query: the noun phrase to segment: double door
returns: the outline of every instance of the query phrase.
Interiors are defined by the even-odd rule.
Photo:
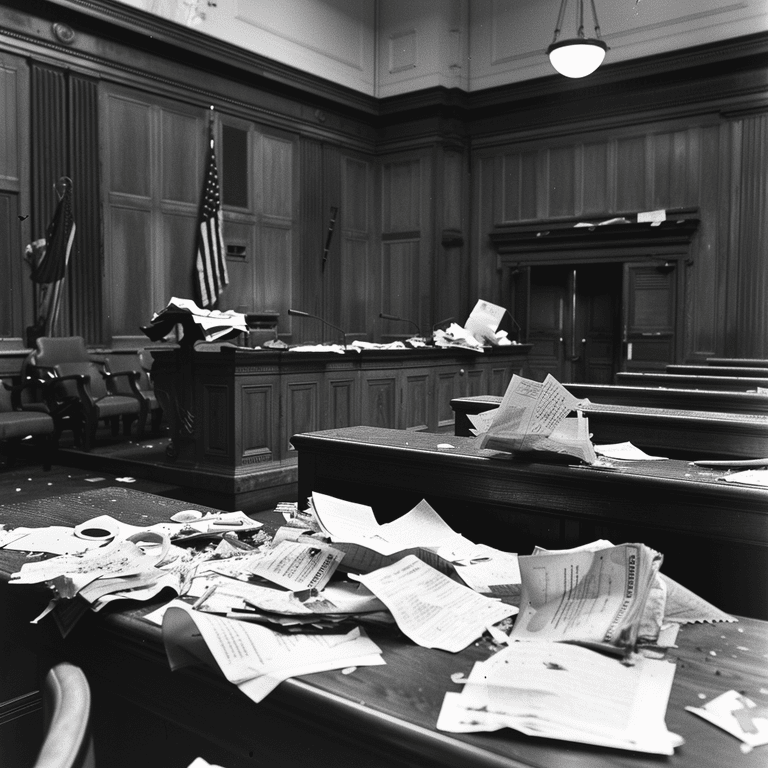
[[[527,323],[527,338],[533,345],[529,360],[531,376],[541,381],[549,372],[562,382],[612,384],[617,371],[662,369],[666,364],[674,362],[677,321],[677,263],[623,263],[617,262],[592,264],[532,266],[529,271]]]

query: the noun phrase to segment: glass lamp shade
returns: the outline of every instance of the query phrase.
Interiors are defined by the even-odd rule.
[[[596,39],[576,38],[561,41],[550,45],[547,51],[552,65],[560,74],[572,78],[580,78],[589,75],[599,67],[605,56],[608,47],[602,40]]]

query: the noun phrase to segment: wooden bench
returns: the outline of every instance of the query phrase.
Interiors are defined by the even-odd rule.
[[[711,366],[730,366],[749,367],[768,368],[768,359],[740,358],[725,358],[713,357],[706,360],[707,364]]]
[[[628,441],[651,454],[655,453],[671,458],[693,459],[714,458],[756,458],[768,457],[768,415],[741,414],[663,409],[638,406],[591,403],[583,409],[589,420],[589,426],[593,444],[608,444]],[[455,414],[455,435],[472,435],[469,416],[498,407],[502,397],[476,396],[452,399],[451,404]]]
[[[472,540],[527,555],[537,545],[552,549],[581,545],[602,537],[617,543],[640,541],[664,554],[664,572],[725,610],[762,619],[768,615],[768,489],[724,482],[725,470],[702,469],[679,460],[626,463],[615,469],[600,469],[584,465],[530,461],[505,453],[478,448],[476,438],[367,427],[354,427],[293,435],[292,442],[298,451],[300,504],[315,490],[371,506],[382,523],[397,517],[425,498],[450,526]]]
[[[666,365],[666,373],[677,374],[703,376],[724,376],[753,378],[757,377],[762,378],[768,378],[768,368],[741,366],[742,367],[719,365],[690,365],[683,364],[679,365]]]
[[[651,387],[593,384],[577,384],[567,383],[563,385],[576,397],[589,399],[594,403],[613,405],[625,405],[688,410],[754,414],[768,414],[768,395],[744,392],[739,392],[684,389],[667,389]]]
[[[723,391],[755,391],[759,388],[768,389],[768,378],[750,377],[712,376],[693,376],[677,374],[642,372],[621,372],[616,374],[616,384],[653,387]]]

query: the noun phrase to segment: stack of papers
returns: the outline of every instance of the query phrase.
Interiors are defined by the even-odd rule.
[[[359,627],[345,634],[318,635],[304,635],[279,633],[260,625],[237,621],[193,610],[188,604],[176,601],[165,610],[162,622],[163,637],[171,670],[199,663],[220,670],[224,677],[255,702],[261,702],[281,681],[300,675],[353,666],[381,665],[385,663],[378,648]]]
[[[573,642],[604,650],[626,654],[634,651],[649,595],[661,561],[660,555],[643,544],[626,544],[592,550],[583,548],[563,553],[537,554],[519,558],[522,581],[520,612],[511,635],[515,639]]]
[[[479,447],[524,454],[536,453],[575,457],[589,464],[595,464],[596,458],[594,448],[589,438],[588,420],[578,410],[584,402],[574,397],[552,376],[548,375],[543,383],[513,375],[500,405],[496,410],[482,414],[479,420],[471,419],[476,427],[476,434],[483,433]],[[577,418],[567,418],[572,411],[577,411]]]
[[[178,322],[185,326],[189,324],[195,327],[200,338],[208,342],[216,341],[225,337],[229,338],[238,333],[249,333],[245,314],[232,311],[207,310],[199,307],[193,300],[173,297],[165,308],[154,314],[150,326],[143,330],[151,339],[156,340],[168,334]]]
[[[562,643],[540,641],[513,643],[484,662],[476,663],[461,693],[447,693],[437,723],[437,729],[453,732],[489,731],[509,727],[528,735],[658,754],[671,755],[684,740],[667,730],[664,719],[675,670],[672,663],[639,658],[634,666],[626,667],[617,660],[585,648]]]

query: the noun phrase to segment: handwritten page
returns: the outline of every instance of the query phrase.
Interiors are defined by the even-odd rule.
[[[573,396],[552,376],[548,375],[543,383],[513,375],[500,405],[494,412],[494,416],[488,429],[481,435],[480,448],[526,453],[535,452],[556,453],[575,456],[588,463],[594,463],[596,459],[593,446],[589,440],[588,421],[579,413],[575,419],[567,419],[569,412],[577,411],[583,402]]]
[[[260,702],[283,680],[302,674],[346,667],[384,664],[380,649],[358,627],[346,634],[315,635],[281,634],[260,625],[241,622],[193,610],[190,606],[177,603],[165,610],[162,619],[162,631],[167,655],[172,670],[192,664],[202,663],[220,670],[226,679],[235,684],[254,701]]]
[[[389,608],[402,632],[419,645],[429,648],[437,648],[455,653],[463,649],[483,634],[485,628],[515,614],[517,608],[487,598],[456,582],[411,554],[393,564],[365,575],[353,576],[372,591]]]
[[[625,544],[592,552],[583,550],[561,554],[538,554],[519,558],[522,581],[521,610],[511,633],[514,638],[578,642],[610,649],[627,651],[634,648],[649,592],[661,559],[651,549],[641,544]]]
[[[639,658],[635,666],[624,666],[617,660],[578,646],[551,642],[520,642],[510,644],[486,661],[475,664],[462,693],[447,693],[437,723],[437,728],[444,731],[461,732],[492,730],[509,727],[531,736],[552,738],[642,752],[670,755],[684,740],[667,730],[664,720],[675,669],[673,663]]]

